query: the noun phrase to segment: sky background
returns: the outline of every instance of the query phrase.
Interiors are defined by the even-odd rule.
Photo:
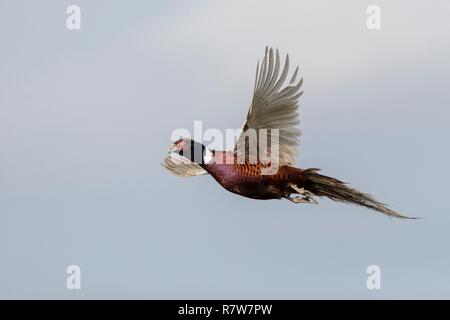
[[[246,298],[263,299],[336,298],[450,298],[450,213],[447,199],[450,157],[449,140],[450,1],[422,1],[174,1],[36,1],[0,0],[0,298],[127,298],[148,299]],[[182,179],[172,176],[161,167],[174,128],[193,129],[194,120],[202,120],[204,128],[240,128],[251,99],[256,61],[262,58],[266,44],[277,47],[282,55],[289,53],[292,65],[298,64],[304,80],[304,94],[300,101],[302,140],[297,166],[322,168],[324,174],[339,178],[387,203],[404,215],[425,217],[417,221],[394,220],[359,207],[322,200],[318,206],[295,205],[287,201],[255,201],[226,192],[209,176]],[[81,7],[81,30],[69,31],[66,27],[66,8],[73,3]],[[81,290],[66,289],[66,266],[74,264],[81,266]],[[366,267],[373,264],[381,266],[381,290],[366,289]],[[372,3],[381,7],[381,30],[366,29],[367,8]]]

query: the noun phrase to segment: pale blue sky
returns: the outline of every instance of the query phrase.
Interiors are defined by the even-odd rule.
[[[448,125],[450,96],[448,85],[450,66],[450,5],[448,1],[303,1],[98,1],[22,1],[0,0],[0,251],[0,298],[450,298],[449,206],[446,200],[449,176]],[[289,52],[292,64],[299,64],[304,81],[304,94],[301,100],[302,141],[298,166],[323,168],[323,173],[337,177],[391,205],[401,213],[427,218],[419,221],[392,220],[365,209],[322,200],[318,206],[294,205],[286,201],[255,201],[227,193],[208,176],[188,179],[174,178],[159,165],[168,147],[172,130],[182,127],[192,129],[194,120],[202,120],[205,128],[240,128],[251,98],[255,67],[267,44],[279,48],[282,54]],[[82,267],[82,291],[67,291],[65,268],[72,263]],[[66,30],[66,7],[72,3],[82,7],[82,28],[78,31]],[[369,291],[366,287],[366,268],[375,263],[382,269],[382,291]],[[366,28],[366,8],[375,3],[382,9],[382,30],[371,31]]]

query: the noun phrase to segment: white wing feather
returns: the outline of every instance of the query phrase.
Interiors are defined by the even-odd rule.
[[[180,177],[189,177],[208,174],[200,165],[199,165],[190,161],[190,160],[181,156],[173,155],[168,155],[164,160],[162,164],[165,168],[173,174]]]

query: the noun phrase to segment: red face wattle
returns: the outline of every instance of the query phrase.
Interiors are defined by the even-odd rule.
[[[188,144],[182,139],[180,139],[174,143],[174,145],[176,148],[178,152],[182,151],[186,152],[187,150]]]
[[[169,153],[176,153],[180,155],[181,155],[185,154],[188,150],[189,144],[188,142],[181,138],[172,144],[169,148]]]

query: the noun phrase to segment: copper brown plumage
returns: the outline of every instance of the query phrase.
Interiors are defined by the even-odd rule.
[[[319,174],[319,169],[301,169],[294,167],[301,132],[298,128],[298,100],[302,94],[301,87],[304,79],[297,80],[298,66],[295,70],[288,85],[283,88],[289,70],[289,57],[287,56],[280,75],[280,60],[278,50],[267,49],[261,65],[257,64],[253,98],[239,137],[233,151],[223,151],[211,150],[199,142],[183,137],[169,147],[169,155],[164,161],[163,166],[174,174],[183,177],[209,174],[228,191],[246,197],[256,199],[286,199],[296,203],[317,203],[314,197],[325,197],[331,200],[363,206],[395,218],[408,218],[388,208],[370,195],[349,187],[337,179]],[[267,169],[276,164],[276,171],[267,175]],[[267,152],[261,153],[263,145],[268,145]],[[249,151],[249,146],[256,146],[256,152]],[[270,138],[276,137],[275,144]]]
[[[294,192],[290,187],[291,184],[304,185],[305,181],[301,170],[293,167],[285,166],[280,167],[277,173],[273,175],[263,175],[261,171],[266,166],[260,163],[252,164],[248,163],[240,164],[218,164],[213,162],[212,164],[202,164],[201,166],[220,184],[229,191],[246,197],[258,199],[279,199],[287,197]]]

